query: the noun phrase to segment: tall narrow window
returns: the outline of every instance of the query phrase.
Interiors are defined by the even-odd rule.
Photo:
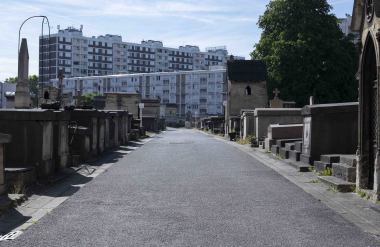
[[[246,95],[251,95],[251,89],[248,85],[246,88]]]

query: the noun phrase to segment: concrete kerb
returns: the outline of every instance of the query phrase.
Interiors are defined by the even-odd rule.
[[[247,145],[241,145],[223,138],[211,135],[217,140],[224,142],[237,148],[246,153],[277,172],[299,187],[319,201],[327,206],[355,225],[360,229],[370,234],[378,240],[380,240],[380,215],[376,210],[371,210],[371,206],[374,205],[371,201],[360,198],[356,193],[335,193],[327,190],[327,185],[311,182],[317,180],[317,175],[311,172],[303,173],[299,172],[281,159],[270,153],[265,153],[265,150],[251,148]],[[202,133],[207,135],[209,134],[199,131]]]
[[[137,141],[130,141],[119,147],[112,149],[105,153],[89,159],[86,163],[80,165],[80,168],[59,180],[54,179],[54,183],[50,183],[51,186],[47,187],[42,193],[32,195],[28,198],[24,195],[15,195],[24,198],[20,203],[18,200],[18,206],[5,212],[0,219],[0,233],[8,233],[8,232],[25,230],[33,225],[44,216],[48,214],[59,205],[65,201],[87,183],[105,171],[121,158],[141,146],[152,140],[152,138],[157,134],[153,134],[148,138]],[[128,147],[128,151],[123,150],[123,147]]]

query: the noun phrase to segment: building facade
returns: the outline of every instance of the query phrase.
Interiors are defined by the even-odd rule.
[[[96,76],[120,74],[165,72],[200,70],[207,70],[211,66],[225,66],[227,61],[228,55],[226,47],[214,47],[206,48],[206,52],[201,52],[198,46],[185,45],[178,48],[173,48],[165,47],[161,41],[148,40],[137,43],[123,42],[121,36],[107,34],[103,36],[95,37],[96,36],[88,37],[83,36],[83,25],[79,30],[72,27],[61,30],[58,24],[58,33],[50,35],[50,49],[49,46],[49,36],[40,37],[39,48],[39,74],[40,82],[46,83],[51,79],[57,78],[59,68],[63,69],[64,78],[75,77]],[[246,59],[243,57],[239,56],[235,56],[235,59]]]
[[[339,26],[343,33],[347,36],[349,34],[353,34],[357,37],[359,36],[359,32],[352,31],[351,28],[352,16],[348,14],[346,14],[346,18],[340,18],[340,23],[338,23]],[[356,43],[356,41],[358,40],[354,39],[354,43]]]
[[[0,81],[0,109],[3,108],[9,108],[11,107],[7,107],[7,99],[6,94],[11,95],[9,94],[14,94],[16,90],[16,83],[1,83]]]
[[[226,78],[226,69],[210,69],[212,70],[172,72],[108,75],[106,76],[97,76],[66,78],[63,79],[62,91],[66,92],[71,92],[75,96],[79,90],[82,94],[89,93],[98,93],[103,94],[107,92],[140,92],[142,98],[161,98],[161,104],[177,104],[177,117],[184,117],[188,111],[192,111],[193,115],[202,116],[223,114],[223,101],[226,101],[226,93],[227,89]],[[49,85],[58,88],[58,79],[51,79]]]

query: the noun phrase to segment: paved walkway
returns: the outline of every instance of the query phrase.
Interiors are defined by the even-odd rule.
[[[283,176],[240,149],[194,130],[184,130],[170,129],[164,134],[158,135],[151,141],[120,159],[101,174],[93,179],[12,242],[0,242],[0,246],[238,246],[380,246],[380,243]]]

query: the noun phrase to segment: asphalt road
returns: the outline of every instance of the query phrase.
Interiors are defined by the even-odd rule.
[[[187,246],[346,246],[380,246],[378,242],[295,185],[277,173],[238,149],[194,130],[184,130],[170,129],[165,134],[159,135],[154,139],[117,162],[106,171],[94,179],[15,240],[8,242],[0,242],[0,246]]]

